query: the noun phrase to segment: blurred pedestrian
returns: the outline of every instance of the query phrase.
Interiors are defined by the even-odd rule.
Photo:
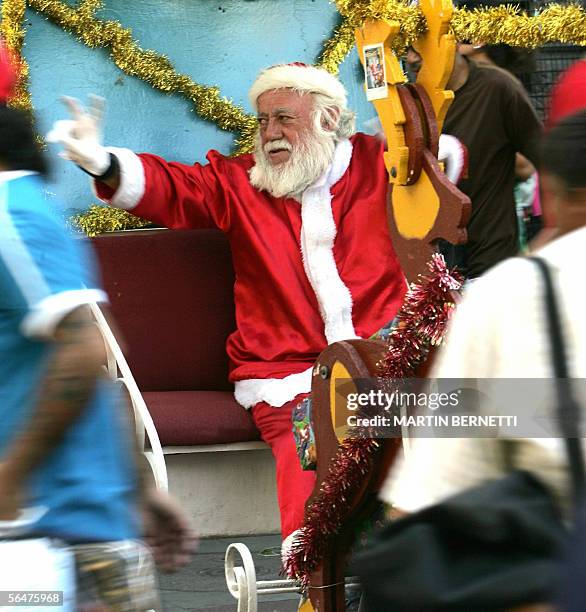
[[[0,521],[16,521],[25,509],[37,511],[37,517],[19,537],[54,537],[71,547],[77,558],[78,588],[78,608],[139,611],[158,607],[153,558],[141,535],[150,536],[163,567],[172,568],[186,561],[193,541],[184,516],[170,499],[155,490],[134,460],[136,444],[127,409],[122,405],[113,382],[105,377],[103,366],[106,359],[104,342],[90,312],[89,303],[107,301],[95,281],[90,255],[82,241],[70,237],[56,209],[47,199],[43,181],[48,167],[38,146],[28,113],[2,106],[0,110],[0,423]]]
[[[548,128],[552,127],[565,117],[574,113],[582,109],[586,108],[586,58],[583,58],[570,66],[558,79],[552,90],[548,107],[548,111],[546,124]]]
[[[521,251],[525,251],[528,243],[541,228],[541,213],[537,214],[534,207],[536,195],[538,191],[538,177],[534,165],[525,157],[521,153],[517,153],[515,159],[515,178],[514,195],[519,227],[519,246]],[[505,71],[515,79],[516,85],[524,86],[523,78],[535,69],[534,51],[521,48],[516,48],[505,44],[487,45],[479,41],[478,43],[463,43],[458,45],[458,52],[480,65],[496,67]]]
[[[563,118],[580,110],[586,108],[586,58],[576,62],[560,75],[551,92],[546,120],[546,129],[553,127]],[[551,203],[552,199],[547,192],[547,185],[540,184],[541,191],[540,198],[543,202],[542,209],[543,229],[531,244],[531,249],[536,249],[546,244],[557,236],[558,232],[555,210],[547,202]]]
[[[535,265],[523,258],[512,258],[502,263],[469,287],[451,322],[444,345],[430,376],[445,379],[494,378],[545,379],[552,378],[550,340],[544,316],[543,282]],[[586,321],[582,313],[586,294],[581,280],[583,273],[583,245],[586,238],[586,174],[583,169],[586,158],[586,110],[567,118],[546,134],[542,149],[541,177],[548,187],[557,215],[559,238],[537,253],[548,263],[553,274],[567,352],[568,370],[574,378],[586,377]],[[393,471],[382,492],[383,499],[403,512],[414,512],[487,480],[499,478],[506,470],[505,449],[498,439],[492,438],[416,439],[405,461]],[[563,509],[568,510],[570,503],[566,457],[562,439],[550,437],[537,439],[521,438],[513,440],[515,450],[511,454],[513,467],[531,471],[549,487]]]

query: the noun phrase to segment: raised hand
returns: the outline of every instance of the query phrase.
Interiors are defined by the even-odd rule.
[[[71,119],[57,121],[45,139],[49,142],[63,144],[64,149],[59,155],[65,159],[71,160],[91,174],[97,176],[104,174],[108,170],[110,163],[110,157],[108,152],[101,144],[101,126],[105,102],[104,98],[92,95],[87,111],[77,99],[68,97],[62,98],[70,113]]]

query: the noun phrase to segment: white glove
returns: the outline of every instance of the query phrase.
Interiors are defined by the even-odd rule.
[[[54,143],[61,143],[65,149],[59,154],[62,158],[71,160],[92,175],[100,176],[106,172],[110,165],[110,154],[101,144],[101,121],[105,103],[105,99],[92,94],[87,112],[77,100],[69,97],[63,97],[63,101],[69,109],[72,119],[57,121],[46,137],[47,142]]]
[[[452,135],[441,134],[439,138],[438,156],[438,160],[444,163],[445,167],[445,172],[448,178],[452,183],[457,184],[463,177],[467,171],[468,161],[468,152],[466,146],[458,139]]]

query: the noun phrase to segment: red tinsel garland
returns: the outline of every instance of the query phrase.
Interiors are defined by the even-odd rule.
[[[370,469],[381,444],[373,438],[349,437],[340,446],[331,464],[328,475],[321,486],[319,494],[306,511],[303,527],[293,543],[284,563],[285,574],[298,579],[304,589],[308,587],[311,573],[319,564],[332,538],[339,532],[350,503]],[[378,375],[383,378],[407,378],[414,375],[419,365],[425,360],[431,346],[439,344],[443,337],[449,317],[455,305],[455,294],[462,286],[462,279],[458,274],[449,272],[441,254],[434,254],[428,264],[429,274],[423,275],[410,288],[396,319],[396,326],[390,334],[388,350],[379,365]]]
[[[431,346],[440,344],[450,315],[455,305],[454,293],[460,290],[463,280],[458,273],[448,271],[443,257],[436,253],[428,264],[430,274],[421,276],[419,281],[413,284],[405,297],[403,304],[396,318],[397,325],[391,333],[387,352],[379,366],[379,375],[383,378],[404,378],[413,376],[419,365],[425,360]]]
[[[319,496],[306,510],[303,527],[293,542],[284,563],[285,574],[298,580],[305,591],[309,585],[310,575],[320,562],[332,537],[337,534],[341,525],[341,519],[358,489],[362,484],[365,476],[370,470],[377,450],[381,448],[379,441],[371,438],[348,438],[341,445],[331,464],[328,476],[321,486]]]

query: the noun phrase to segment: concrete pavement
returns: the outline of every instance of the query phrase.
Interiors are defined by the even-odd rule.
[[[164,612],[186,612],[197,611],[218,612],[236,612],[238,603],[228,592],[224,575],[224,556],[227,546],[234,542],[242,542],[248,546],[253,556],[257,574],[257,580],[279,579],[280,559],[280,535],[269,535],[267,536],[254,536],[204,539],[200,541],[198,549],[190,565],[173,574],[160,576],[159,583]],[[296,612],[299,599],[297,595],[286,594],[269,596],[259,601],[259,612]]]

